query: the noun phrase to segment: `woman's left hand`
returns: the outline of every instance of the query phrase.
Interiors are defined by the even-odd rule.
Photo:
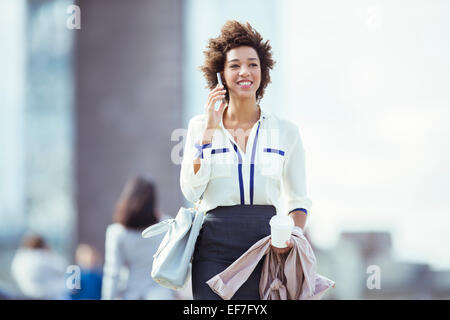
[[[272,249],[275,253],[280,255],[285,254],[289,252],[293,246],[293,242],[290,240],[288,240],[286,241],[287,247],[283,248],[279,248],[272,245],[272,242],[270,238],[270,244]]]

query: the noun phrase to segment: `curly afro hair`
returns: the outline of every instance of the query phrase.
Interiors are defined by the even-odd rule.
[[[231,20],[226,22],[222,28],[219,37],[209,39],[207,49],[203,52],[205,56],[205,64],[199,68],[203,73],[207,81],[207,87],[211,90],[217,86],[217,72],[221,72],[222,81],[226,87],[223,75],[224,66],[226,61],[226,55],[229,50],[242,46],[248,46],[253,48],[257,53],[260,60],[261,70],[261,82],[256,94],[256,98],[258,102],[262,99],[266,87],[271,82],[269,70],[273,68],[275,62],[272,58],[271,47],[268,40],[264,42],[260,34],[255,30],[251,26],[248,22],[244,24],[234,20]],[[227,91],[225,98],[229,103],[229,95]]]

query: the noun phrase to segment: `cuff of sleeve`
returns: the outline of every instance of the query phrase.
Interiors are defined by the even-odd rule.
[[[294,211],[301,211],[305,213],[306,214],[308,214],[308,211],[306,209],[302,208],[296,208],[288,212],[290,213]]]
[[[203,159],[204,157],[204,149],[211,148],[211,143],[207,144],[199,145],[201,144],[195,143],[196,153],[194,157],[194,158],[198,158]]]
[[[306,214],[310,213],[312,205],[312,203],[310,199],[306,197],[303,198],[289,201],[287,203],[286,209],[287,208],[289,213],[295,210],[300,210],[306,213]]]

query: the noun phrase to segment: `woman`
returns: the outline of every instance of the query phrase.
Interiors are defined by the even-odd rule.
[[[113,224],[109,225],[106,232],[105,261],[103,272],[102,299],[173,299],[174,297],[171,290],[159,286],[150,276],[153,259],[153,255],[156,251],[162,238],[158,236],[146,239],[142,238],[141,233],[145,228],[159,221],[156,206],[156,195],[153,183],[142,177],[138,177],[129,181],[125,187],[116,207]],[[129,275],[123,278],[124,273]]]
[[[188,200],[195,202],[201,198],[199,209],[208,213],[198,238],[193,258],[192,271],[192,286],[194,299],[220,299],[205,282],[225,269],[257,241],[270,234],[269,219],[281,209],[281,194],[285,199],[285,208],[293,219],[296,225],[303,229],[306,222],[306,213],[310,210],[311,202],[306,194],[304,152],[298,128],[291,122],[283,120],[261,109],[259,103],[270,80],[269,70],[273,68],[271,46],[248,23],[244,25],[236,21],[228,21],[222,28],[220,36],[209,41],[205,64],[201,68],[211,89],[205,108],[205,113],[192,118],[189,124],[184,156],[181,169],[180,181],[182,192]],[[259,282],[263,260],[247,281],[232,298],[259,300]],[[278,254],[286,254],[294,245],[288,241],[286,249],[272,247]],[[216,72],[220,72],[221,79],[225,87],[218,86]],[[215,102],[220,103],[219,109],[215,110]]]

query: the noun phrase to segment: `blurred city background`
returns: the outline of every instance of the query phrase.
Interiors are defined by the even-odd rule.
[[[11,273],[11,264],[25,234],[40,234],[52,249],[65,259],[67,266],[76,264],[75,253],[79,244],[87,244],[97,249],[100,260],[104,257],[106,228],[111,223],[116,203],[128,178],[143,174],[155,181],[159,208],[166,216],[174,216],[181,205],[188,206],[179,188],[179,157],[181,137],[173,132],[186,127],[191,117],[202,112],[208,91],[198,67],[203,63],[203,53],[208,39],[219,35],[221,26],[228,20],[247,21],[271,43],[276,64],[261,107],[282,117],[291,119],[299,126],[306,152],[307,187],[313,206],[308,218],[307,234],[318,258],[318,273],[336,281],[336,288],[327,293],[325,299],[450,299],[450,202],[450,127],[447,122],[450,117],[450,1],[396,0],[333,1],[261,0],[244,1],[192,0],[77,1],[61,0],[0,0],[0,240],[0,294],[10,297],[25,297]],[[80,8],[80,29],[68,27],[74,14],[73,3]],[[371,266],[379,268],[380,286],[370,286]],[[188,288],[178,298],[190,299]]]

